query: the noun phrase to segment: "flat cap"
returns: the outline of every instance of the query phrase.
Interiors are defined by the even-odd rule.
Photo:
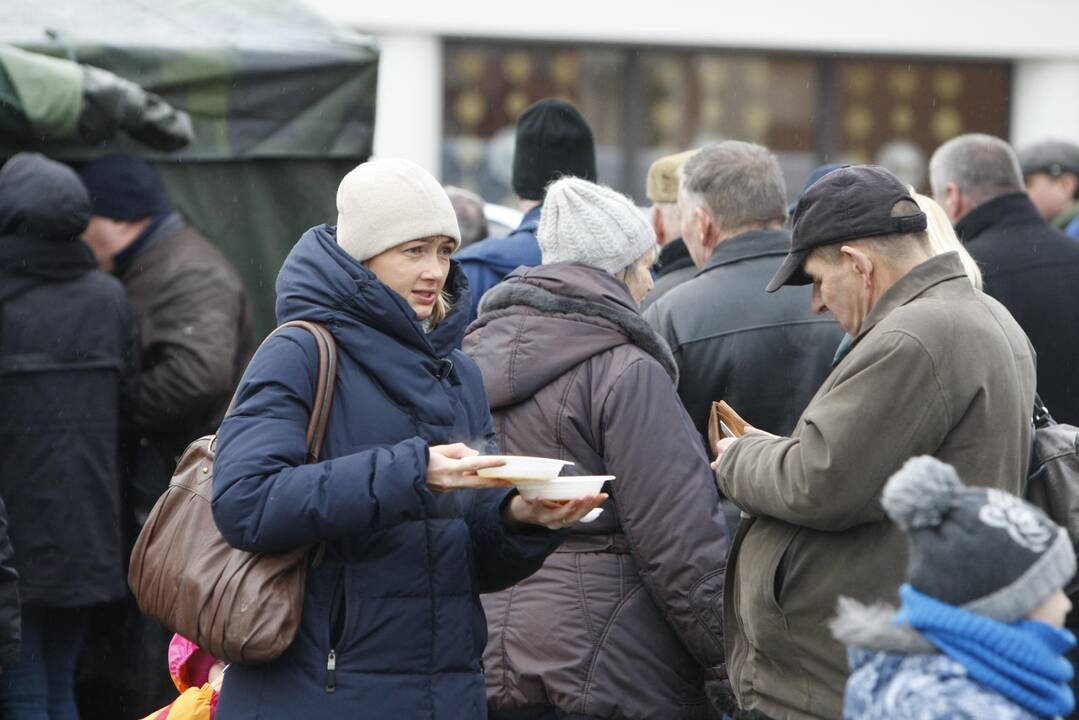
[[[678,191],[678,171],[685,162],[699,151],[695,149],[661,157],[652,163],[649,169],[646,180],[646,196],[654,203],[672,203],[677,201]]]

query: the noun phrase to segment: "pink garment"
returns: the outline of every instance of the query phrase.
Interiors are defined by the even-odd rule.
[[[190,687],[198,687],[208,682],[210,668],[217,662],[216,658],[204,651],[195,643],[176,633],[169,645],[168,658],[168,665],[169,671],[177,688],[181,693]]]

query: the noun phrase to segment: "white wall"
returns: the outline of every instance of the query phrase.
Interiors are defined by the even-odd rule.
[[[403,157],[418,163],[439,178],[441,169],[442,117],[442,42],[437,36],[397,33],[378,35],[380,57],[375,120],[374,155],[382,157]]]
[[[1039,60],[1026,60],[1016,64],[1013,79],[1011,130],[1011,142],[1020,147],[1028,143],[1048,138],[1068,140],[1079,144],[1079,61]]]
[[[1075,32],[1079,25],[1079,3],[1074,0],[908,0],[899,4],[873,0],[710,0],[615,1],[611,0],[544,0],[537,2],[502,0],[392,0],[388,2],[362,2],[355,0],[306,0],[312,6],[361,30],[374,33],[397,32],[493,37],[794,50],[1032,58],[1079,58]]]

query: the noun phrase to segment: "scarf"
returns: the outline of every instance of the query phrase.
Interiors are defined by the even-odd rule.
[[[908,624],[949,657],[963,665],[973,680],[999,693],[1016,704],[1041,717],[1068,716],[1075,707],[1075,699],[1068,683],[1074,673],[1064,654],[1076,644],[1076,638],[1069,632],[1041,622],[1024,619],[1008,624],[952,606],[919,592],[907,583],[900,588],[902,606],[895,620],[896,624]]]

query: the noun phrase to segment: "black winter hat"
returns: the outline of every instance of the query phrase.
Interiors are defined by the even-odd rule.
[[[578,110],[568,102],[553,98],[546,98],[535,103],[524,111],[517,123],[512,183],[514,191],[521,199],[542,201],[547,185],[562,176],[573,176],[595,182],[597,177],[593,132]]]
[[[910,459],[884,486],[881,503],[888,516],[910,537],[910,586],[943,602],[1007,623],[1027,616],[1068,583],[1076,571],[1076,557],[1067,533],[1036,507],[1012,494],[993,488],[964,486],[953,467],[927,455]]]
[[[98,158],[81,166],[77,170],[90,196],[93,215],[119,220],[138,220],[167,213],[171,208],[157,169],[143,158],[126,155],[111,155]]]
[[[793,219],[791,250],[766,288],[768,292],[774,292],[784,285],[803,285],[813,283],[801,266],[811,251],[817,247],[885,235],[919,232],[927,229],[927,217],[920,209],[907,216],[893,216],[893,208],[901,201],[908,201],[918,207],[905,186],[891,171],[879,166],[846,166],[832,170],[808,187],[798,202]]]

